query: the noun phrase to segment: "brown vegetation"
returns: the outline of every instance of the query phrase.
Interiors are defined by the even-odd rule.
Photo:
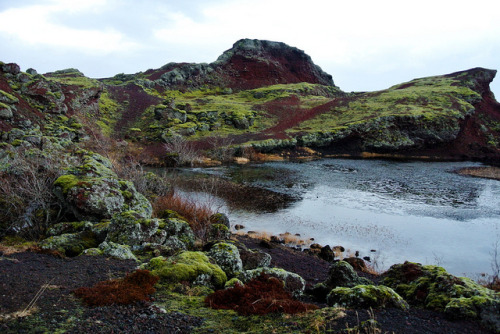
[[[241,315],[262,315],[270,313],[282,313],[293,314],[305,312],[309,310],[319,309],[315,305],[303,303],[292,298],[291,294],[285,291],[282,280],[265,275],[260,276],[248,282],[244,285],[236,284],[235,287],[218,291],[208,296],[205,300],[205,304],[210,307],[216,309],[231,309],[236,311]]]
[[[157,197],[153,202],[153,216],[161,218],[162,214],[166,210],[171,210],[177,213],[188,222],[194,233],[197,237],[203,240],[206,238],[211,222],[210,217],[217,212],[207,203],[203,203],[191,198],[182,197],[173,193],[172,194]]]
[[[459,169],[458,174],[462,175],[466,175],[476,177],[488,178],[491,179],[500,180],[500,167],[469,167],[467,168]]]
[[[138,301],[149,301],[149,296],[155,292],[154,284],[158,281],[159,277],[152,275],[148,270],[137,270],[129,275],[128,273],[124,279],[117,279],[99,282],[94,286],[90,288],[86,287],[79,288],[74,291],[75,295],[80,298],[89,306],[98,306],[118,304],[124,305],[131,304]]]

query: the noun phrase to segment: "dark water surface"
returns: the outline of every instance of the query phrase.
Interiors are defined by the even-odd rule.
[[[380,270],[387,268],[392,264],[408,260],[425,264],[440,264],[453,274],[474,277],[481,273],[491,273],[492,255],[496,241],[500,239],[500,181],[461,176],[452,172],[463,167],[481,166],[477,163],[465,162],[399,162],[380,160],[358,160],[327,159],[303,163],[269,163],[240,167],[226,167],[205,171],[224,175],[238,181],[293,195],[298,201],[282,209],[272,212],[259,212],[241,209],[227,209],[232,224],[243,224],[247,230],[267,231],[275,234],[288,232],[311,238],[323,245],[341,245],[352,252],[359,251],[362,256],[370,256]]]

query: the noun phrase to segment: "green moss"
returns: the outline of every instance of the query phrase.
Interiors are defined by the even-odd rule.
[[[390,288],[385,286],[363,285],[358,285],[351,288],[343,287],[338,287],[334,289],[328,294],[327,301],[329,305],[337,305],[352,308],[386,307],[387,306],[400,308],[405,310],[408,309],[408,304],[395,291]]]
[[[113,134],[115,124],[120,117],[119,112],[120,108],[121,108],[119,103],[112,99],[108,91],[106,90],[101,93],[99,100],[99,108],[100,114],[99,118],[96,122],[103,132],[105,134],[109,136]]]
[[[18,101],[20,100],[16,97],[2,90],[0,90],[0,95],[2,100],[8,100],[5,102],[12,104],[20,102]]]
[[[233,310],[216,310],[205,306],[204,302],[205,296],[192,296],[190,291],[189,295],[177,293],[159,291],[165,297],[155,303],[162,307],[172,312],[178,312],[192,316],[203,318],[203,322],[199,328],[194,328],[192,333],[213,333],[228,334],[251,333],[274,333],[278,334],[301,333],[328,333],[327,323],[336,319],[341,320],[342,314],[341,309],[328,307],[306,313],[294,315],[280,314],[276,314],[260,316],[240,316]]]
[[[77,86],[84,88],[98,88],[101,84],[96,80],[85,77],[82,73],[77,70],[73,71],[64,73],[60,73],[54,74],[57,72],[51,73],[52,76],[48,76],[45,78],[49,81],[53,81],[66,85],[70,85]]]
[[[173,257],[166,259],[162,257],[153,258],[148,264],[147,269],[151,270],[153,274],[157,275],[167,283],[174,283],[184,281],[195,282],[201,275],[207,275],[210,281],[214,286],[219,288],[223,287],[228,278],[219,266],[212,264],[204,253],[200,252],[195,252],[185,251]]]
[[[365,123],[369,121],[386,117],[398,117],[405,116],[420,117],[427,122],[431,121],[436,122],[441,119],[462,118],[474,109],[471,103],[480,99],[480,95],[476,92],[467,87],[462,86],[459,80],[442,76],[418,79],[381,91],[376,92],[355,94],[346,99],[342,100],[328,112],[302,123],[297,127],[289,131],[290,133],[303,132],[330,131]]]

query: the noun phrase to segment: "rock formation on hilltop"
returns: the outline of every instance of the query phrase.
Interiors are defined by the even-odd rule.
[[[314,64],[311,58],[301,50],[283,43],[251,39],[243,39],[236,42],[231,49],[226,51],[214,62],[210,64],[177,64],[173,63],[165,65],[159,72],[166,71],[157,79],[153,82],[165,88],[172,89],[200,87],[206,85],[216,85],[235,90],[250,89],[277,84],[285,84],[305,82],[330,86],[334,86],[332,76],[322,71],[320,67]],[[158,76],[158,72],[154,71],[149,77],[153,79]]]

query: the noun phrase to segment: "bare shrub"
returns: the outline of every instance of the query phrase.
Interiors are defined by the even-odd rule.
[[[218,160],[222,162],[231,162],[235,154],[236,150],[235,148],[231,146],[233,143],[233,139],[226,137],[215,136],[217,137],[212,137],[207,140],[210,146],[210,157],[213,159]]]
[[[144,170],[143,165],[133,158],[127,158],[120,161],[113,161],[113,169],[119,178],[131,181],[134,185],[137,191],[150,199],[153,199],[159,196],[165,196],[173,193],[173,189],[171,183],[171,179],[165,172],[160,175]]]
[[[171,137],[168,143],[164,144],[164,147],[167,153],[167,156],[174,161],[176,165],[188,165],[192,166],[196,163],[199,163],[201,160],[201,155],[193,143],[187,140],[183,137],[179,135],[176,135]]]
[[[2,185],[0,189],[0,218],[2,222],[0,226],[0,236],[10,233],[20,233],[31,239],[36,239],[44,235],[50,225],[59,221],[62,217],[62,208],[52,192],[53,182],[63,173],[63,168],[68,164],[58,156],[35,150],[25,151],[20,149],[13,154],[7,170],[0,173],[0,181]]]

